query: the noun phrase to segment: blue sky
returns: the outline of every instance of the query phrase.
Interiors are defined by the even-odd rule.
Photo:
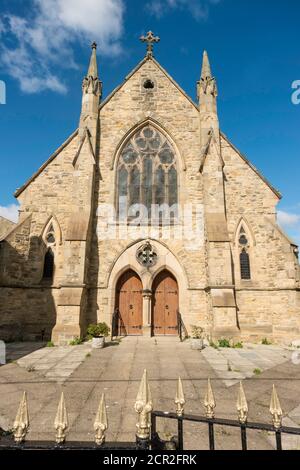
[[[167,0],[54,0],[0,0],[0,80],[5,81],[7,89],[7,105],[0,105],[0,157],[1,161],[0,184],[0,214],[10,217],[15,215],[13,191],[24,183],[70,134],[78,126],[81,98],[81,81],[86,71],[90,53],[89,45],[94,40],[99,42],[99,61],[105,96],[124,79],[127,74],[144,56],[145,46],[139,42],[139,37],[150,29],[161,37],[161,41],[155,48],[155,56],[191,97],[196,100],[196,82],[199,78],[203,48],[207,49],[219,89],[219,114],[222,130],[283,195],[279,208],[279,221],[300,244],[300,203],[299,184],[300,156],[300,106],[292,103],[292,83],[300,78],[299,22],[300,4],[298,0]]]

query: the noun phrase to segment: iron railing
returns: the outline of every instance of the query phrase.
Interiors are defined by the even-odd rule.
[[[178,379],[175,398],[176,412],[153,411],[153,404],[146,370],[145,369],[139,388],[134,408],[137,414],[136,442],[105,442],[106,433],[108,428],[107,410],[104,394],[102,395],[93,425],[95,434],[94,442],[71,442],[66,440],[69,424],[67,409],[63,392],[60,399],[54,422],[55,434],[55,441],[26,441],[29,425],[29,416],[26,392],[23,394],[11,432],[5,432],[0,429],[0,450],[18,449],[23,450],[89,450],[93,451],[130,449],[135,450],[175,450],[180,451],[184,450],[184,423],[189,422],[206,424],[208,429],[208,446],[211,451],[216,450],[215,427],[220,426],[230,428],[236,428],[240,429],[241,447],[243,451],[248,450],[248,430],[264,431],[275,435],[277,450],[282,450],[282,435],[284,434],[300,436],[300,428],[283,426],[282,421],[283,414],[277,393],[274,384],[271,397],[270,410],[272,418],[272,424],[252,422],[248,420],[248,406],[242,383],[240,383],[237,400],[237,420],[216,418],[215,413],[216,404],[210,380],[208,380],[207,390],[203,403],[206,412],[204,416],[185,414],[184,409],[186,403],[181,378]],[[157,418],[177,421],[177,435],[166,441],[160,438],[157,428]]]
[[[215,426],[222,426],[234,428],[240,428],[241,438],[241,450],[245,451],[248,450],[247,434],[247,430],[253,430],[269,432],[275,435],[276,439],[276,450],[283,450],[282,441],[282,434],[296,435],[300,435],[300,428],[297,428],[282,426],[277,430],[274,425],[261,423],[249,422],[242,424],[237,420],[224,419],[216,418],[210,419],[206,417],[188,414],[180,417],[175,413],[167,413],[160,411],[153,411],[151,415],[151,442],[156,443],[159,437],[156,431],[156,422],[157,418],[161,418],[173,420],[177,420],[177,429],[178,434],[176,437],[176,450],[180,451],[184,449],[184,422],[205,423],[208,427],[208,444],[209,450],[213,451],[216,450],[215,435]]]
[[[188,338],[188,333],[186,328],[183,322],[181,313],[177,310],[177,316],[178,334],[181,342],[185,341],[183,340],[187,338]]]
[[[116,308],[113,313],[112,319],[111,338],[112,339],[115,337],[119,336],[120,332],[120,312],[118,308]]]

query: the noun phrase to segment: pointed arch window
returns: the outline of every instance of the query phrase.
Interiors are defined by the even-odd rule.
[[[177,209],[174,210],[174,205],[178,205],[178,176],[175,153],[174,149],[171,143],[164,135],[151,125],[147,125],[136,132],[126,144],[120,154],[117,169],[117,210],[119,218],[125,219],[129,220],[128,213],[137,215],[137,211],[132,211],[128,209],[137,204],[143,206],[143,222],[154,220],[156,214],[157,206],[165,205],[170,208],[173,207],[171,211],[172,219],[177,215]]]
[[[43,239],[46,250],[44,257],[43,271],[42,280],[46,282],[53,282],[55,269],[55,254],[57,243],[59,243],[60,238],[59,227],[57,222],[53,217],[47,225],[43,235]]]
[[[54,276],[54,254],[52,248],[48,248],[48,249],[45,255],[44,261],[43,276],[43,280],[52,281]]]
[[[239,242],[239,253],[240,269],[241,279],[244,280],[251,280],[251,273],[250,258],[249,251],[250,245],[248,237],[245,230],[244,226],[241,226],[239,233],[238,244]]]

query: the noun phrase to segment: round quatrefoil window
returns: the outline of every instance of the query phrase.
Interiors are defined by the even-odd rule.
[[[147,268],[155,265],[158,257],[157,254],[150,243],[149,242],[144,245],[138,249],[136,256],[138,261],[142,266],[147,267]]]

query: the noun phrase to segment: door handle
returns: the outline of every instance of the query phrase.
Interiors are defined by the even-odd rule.
[[[133,308],[133,305],[131,303],[129,306],[130,310],[134,309]]]
[[[169,309],[169,306],[167,305],[164,307],[167,309]]]

